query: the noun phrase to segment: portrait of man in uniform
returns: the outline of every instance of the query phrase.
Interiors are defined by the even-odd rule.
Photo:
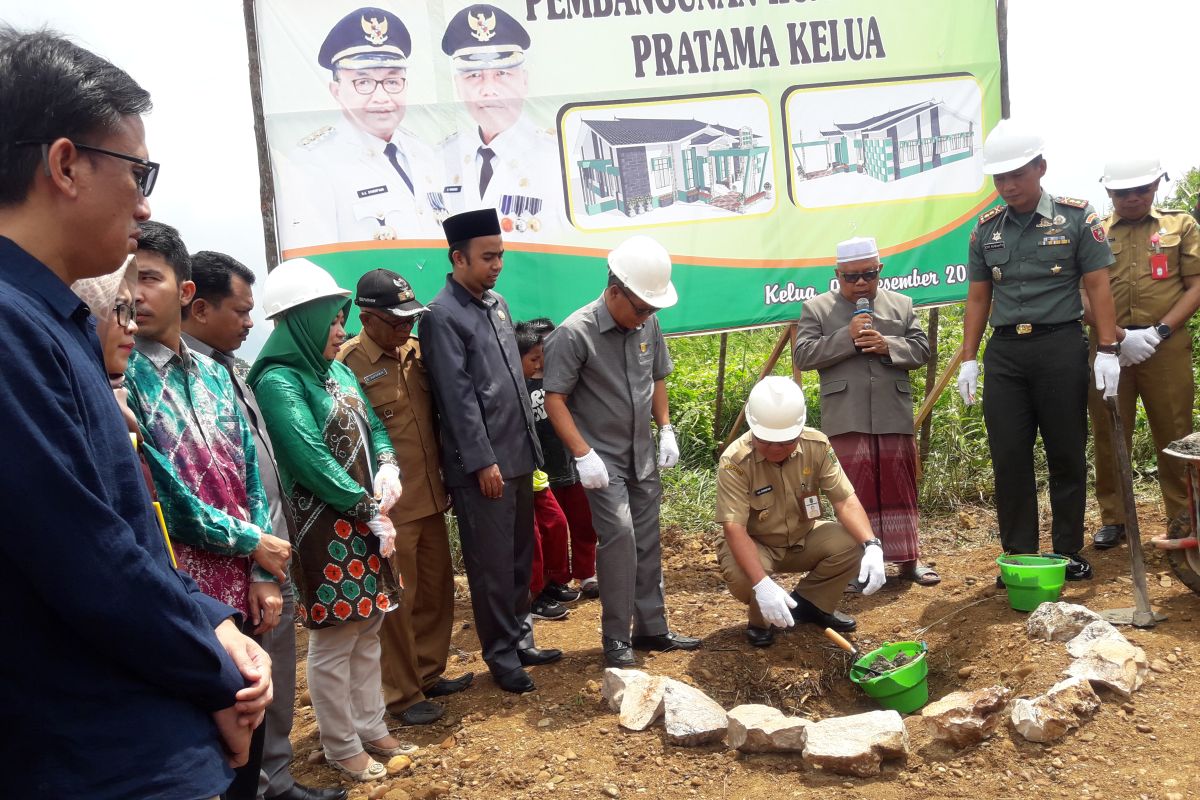
[[[557,138],[553,132],[533,126],[524,110],[529,91],[529,75],[524,65],[531,38],[521,24],[508,13],[490,4],[474,4],[461,9],[449,22],[441,42],[443,52],[450,57],[456,91],[473,124],[450,135],[440,145],[447,182],[443,195],[452,213],[489,207],[497,209],[504,235],[511,241],[532,240],[561,225],[563,191],[559,166]]]
[[[278,229],[283,250],[340,242],[441,237],[440,223],[447,215],[441,192],[444,182],[440,161],[432,149],[401,125],[407,109],[411,36],[399,16],[380,8],[364,7],[349,13],[333,26],[320,48],[316,61],[332,74],[327,88],[341,110],[340,119],[303,137],[277,164],[280,180]]]

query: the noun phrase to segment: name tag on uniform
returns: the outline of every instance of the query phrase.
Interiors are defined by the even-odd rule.
[[[815,519],[820,517],[821,511],[819,499],[817,495],[809,495],[804,498],[803,502],[805,515],[807,519]]]
[[[774,489],[772,485],[767,485],[759,488],[754,491],[754,496],[761,496],[770,492]]]
[[[364,198],[389,192],[387,185],[379,185],[381,186],[372,187],[356,191],[359,198]]]
[[[444,186],[443,193],[461,193],[462,189],[461,185]]]
[[[369,384],[385,376],[388,370],[385,368],[365,376],[362,380],[363,384]]]

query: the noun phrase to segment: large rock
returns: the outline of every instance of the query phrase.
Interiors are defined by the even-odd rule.
[[[664,713],[664,692],[671,679],[660,676],[648,676],[641,680],[636,679],[629,681],[622,693],[619,712],[619,724],[628,730],[643,731],[653,725]]]
[[[1063,602],[1041,603],[1031,614],[1026,623],[1027,634],[1031,637],[1051,641],[1067,641],[1075,637],[1090,623],[1100,619],[1099,615],[1084,606]]]
[[[729,747],[744,752],[801,752],[805,746],[806,728],[810,723],[807,719],[786,716],[776,708],[757,704],[748,704],[735,707],[728,712],[728,730],[726,740]]]
[[[662,695],[664,710],[664,723],[668,741],[678,746],[697,746],[721,740],[725,737],[728,725],[726,712],[723,707],[699,689],[675,680],[668,680]]]
[[[1101,638],[1093,641],[1084,654],[1073,662],[1065,672],[1068,676],[1085,678],[1094,685],[1105,686],[1125,697],[1140,688],[1148,669],[1147,657],[1143,650],[1122,639]]]
[[[1025,738],[1035,742],[1051,742],[1063,736],[1070,730],[1078,727],[1100,707],[1100,700],[1089,682],[1081,677],[1073,677],[1057,683],[1043,695],[1032,699],[1019,699],[1014,702],[1011,713],[1011,721],[1015,729]]]
[[[1101,639],[1108,639],[1127,642],[1124,636],[1110,623],[1104,620],[1096,620],[1083,628],[1079,634],[1067,642],[1067,651],[1072,657],[1077,658],[1083,657],[1091,647],[1092,643]]]
[[[631,670],[615,668],[607,668],[604,673],[601,689],[601,697],[613,712],[620,712],[623,695],[626,688],[631,682],[647,680],[650,676],[646,672],[639,670]]]
[[[921,713],[933,737],[959,748],[979,743],[991,735],[999,725],[1003,717],[1002,713],[1011,695],[1011,690],[1004,687],[997,686],[966,692],[955,692],[925,706]]]
[[[900,714],[893,710],[881,710],[852,716],[827,719],[807,725],[803,761],[810,767],[826,769],[839,774],[867,777],[879,774],[882,760],[906,757],[908,752],[908,735]]]

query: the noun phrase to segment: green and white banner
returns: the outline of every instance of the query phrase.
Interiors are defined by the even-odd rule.
[[[505,0],[471,4],[456,0],[406,0],[371,6],[340,0],[257,0],[266,126],[275,181],[277,222],[283,257],[309,256],[350,289],[365,270],[382,266],[402,273],[423,301],[440,290],[449,267],[440,221],[457,211],[495,206],[502,220],[507,256],[498,286],[518,317],[562,317],[599,295],[606,281],[605,253],[633,233],[654,236],[672,253],[680,303],[659,315],[667,332],[681,333],[772,324],[797,318],[803,300],[832,288],[835,243],[854,236],[875,236],[884,260],[883,284],[927,306],[965,298],[967,239],[975,217],[996,199],[980,168],[983,137],[999,120],[1000,76],[995,0]]]

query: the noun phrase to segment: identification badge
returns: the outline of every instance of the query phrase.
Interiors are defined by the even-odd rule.
[[[1163,280],[1169,278],[1169,270],[1168,257],[1166,253],[1153,253],[1150,259],[1151,277],[1155,280]]]
[[[815,519],[820,517],[821,511],[818,495],[811,495],[805,497],[803,501],[806,519]]]

